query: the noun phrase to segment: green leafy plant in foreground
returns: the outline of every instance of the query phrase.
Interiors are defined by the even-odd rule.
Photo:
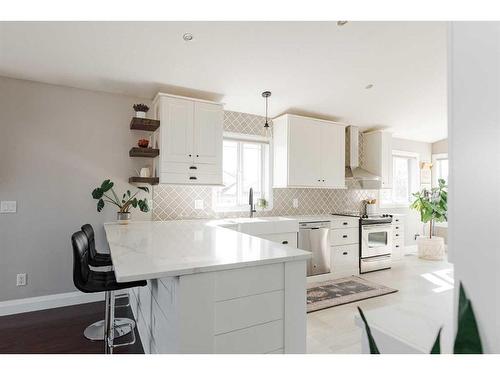
[[[421,220],[424,223],[429,223],[429,237],[432,238],[432,225],[434,221],[439,222],[447,221],[447,186],[444,179],[438,179],[438,187],[432,188],[431,190],[425,189],[412,195],[416,198],[410,207],[420,212]]]
[[[454,354],[483,354],[483,349],[476,321],[471,302],[467,297],[462,285],[460,283],[457,333],[455,339],[453,350]],[[369,343],[370,353],[373,354],[380,354],[379,350],[372,335],[371,330],[369,326],[362,310],[358,307],[359,312],[364,323]],[[440,328],[435,341],[429,354],[440,354],[441,352],[440,340],[442,328]]]
[[[149,207],[146,198],[142,199],[137,199],[136,196],[140,191],[149,192],[148,187],[138,187],[139,190],[132,194],[128,189],[123,195],[121,201],[118,197],[113,188],[114,184],[111,180],[108,179],[103,181],[100,187],[95,188],[92,192],[92,197],[97,200],[97,211],[101,212],[104,207],[106,202],[114,205],[118,207],[120,213],[128,213],[131,206],[134,208],[138,207],[143,212],[149,212]],[[111,197],[109,193],[111,193]]]

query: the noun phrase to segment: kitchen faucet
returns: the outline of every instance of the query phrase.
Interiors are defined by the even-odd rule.
[[[253,218],[253,214],[256,212],[254,203],[253,202],[253,189],[254,188],[250,187],[249,194],[249,202],[250,208],[249,217],[252,218]]]

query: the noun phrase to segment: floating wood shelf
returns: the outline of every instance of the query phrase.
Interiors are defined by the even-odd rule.
[[[129,154],[130,157],[142,157],[153,158],[158,156],[159,154],[159,149],[148,148],[134,147],[130,149]]]
[[[129,183],[145,183],[153,185],[155,185],[159,184],[159,177],[130,177],[129,179]]]
[[[160,125],[160,121],[151,119],[133,117],[130,123],[130,129],[137,130],[149,131],[153,132],[157,130],[158,129]]]

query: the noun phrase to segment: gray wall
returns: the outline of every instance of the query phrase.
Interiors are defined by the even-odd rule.
[[[89,222],[96,228],[99,248],[105,249],[103,222],[114,220],[116,211],[111,207],[106,207],[102,213],[97,213],[90,193],[103,179],[110,178],[122,187],[129,186],[126,182],[135,169],[145,163],[128,157],[129,149],[143,133],[129,130],[128,126],[133,113],[132,104],[146,101],[135,98],[69,88],[0,77],[0,200],[17,200],[17,214],[0,214],[0,301],[73,291],[72,272],[72,255],[70,236],[84,223]],[[20,288],[15,285],[17,273],[28,273],[28,285]],[[150,216],[134,211],[133,216],[137,218]]]

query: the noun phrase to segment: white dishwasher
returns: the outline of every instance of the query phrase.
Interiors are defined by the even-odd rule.
[[[307,261],[307,276],[319,275],[329,273],[331,268],[330,261],[330,252],[329,233],[331,225],[330,221],[323,221],[319,222],[301,222],[299,225],[298,248],[312,253],[312,258]]]

